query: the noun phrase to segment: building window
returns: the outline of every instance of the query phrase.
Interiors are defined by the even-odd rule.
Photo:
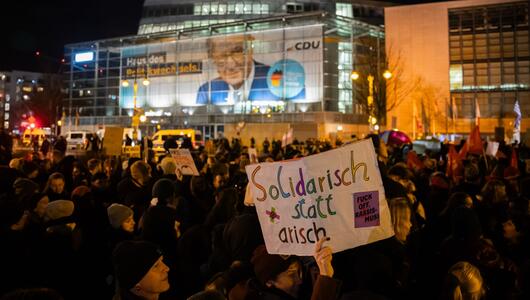
[[[451,65],[450,68],[450,89],[453,90],[457,90],[462,89],[463,83],[463,78],[462,65]]]
[[[252,4],[250,3],[244,3],[244,14],[252,14]]]
[[[252,13],[257,15],[261,14],[261,4],[253,4],[252,7]]]
[[[229,3],[227,6],[227,13],[230,14],[234,14],[235,12],[235,4],[233,3]]]
[[[212,15],[217,15],[218,13],[218,3],[211,3],[210,7],[210,11]]]
[[[243,14],[243,12],[244,4],[242,3],[237,3],[235,6],[235,14]]]
[[[200,4],[195,4],[194,7],[194,15],[201,15],[202,9],[202,5]]]
[[[343,3],[336,3],[336,15],[338,16],[342,16],[352,18],[353,16],[352,6],[351,4]]]
[[[210,4],[208,3],[204,3],[202,6],[202,15],[209,15],[210,13]]]
[[[269,4],[262,4],[261,7],[261,13],[264,14],[269,14]]]
[[[227,4],[219,4],[219,6],[218,11],[219,15],[223,15],[227,14]]]

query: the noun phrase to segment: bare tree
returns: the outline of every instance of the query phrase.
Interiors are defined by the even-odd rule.
[[[387,80],[386,99],[387,99],[386,112],[392,111],[411,96],[414,92],[420,89],[423,81],[421,77],[417,76],[413,76],[410,78],[405,77],[406,66],[405,65],[400,51],[395,50],[391,44],[386,53],[386,64],[393,77]]]

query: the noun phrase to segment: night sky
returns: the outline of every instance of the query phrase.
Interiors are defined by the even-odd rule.
[[[143,0],[19,0],[7,0],[1,3],[5,6],[0,11],[0,24],[2,29],[0,53],[0,70],[22,70],[55,73],[60,72],[60,62],[65,44],[86,41],[136,34],[141,15]],[[405,3],[434,2],[427,1],[402,0],[393,2]],[[40,51],[40,56],[35,55],[36,51]]]
[[[2,3],[4,7],[0,11],[2,48],[0,46],[0,70],[17,70],[40,71],[55,73],[59,72],[59,63],[63,54],[64,44],[135,34],[137,30],[142,8],[143,0],[39,0],[8,0]],[[35,54],[36,50],[40,52],[39,58]]]

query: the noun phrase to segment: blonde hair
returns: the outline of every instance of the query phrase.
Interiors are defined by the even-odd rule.
[[[391,219],[396,238],[402,242],[405,242],[407,236],[409,232],[404,232],[403,223],[405,221],[410,222],[411,210],[409,205],[409,201],[403,197],[391,198],[389,202],[389,207],[391,215]],[[405,218],[409,218],[407,221]]]
[[[450,298],[456,300],[477,300],[482,298],[485,293],[483,286],[483,280],[479,270],[471,264],[467,262],[462,261],[455,264],[450,268],[448,276],[451,283],[449,294]]]
[[[163,158],[159,165],[164,175],[171,174],[175,174],[175,172],[177,168],[177,166],[174,159],[171,157],[166,157],[164,158]]]

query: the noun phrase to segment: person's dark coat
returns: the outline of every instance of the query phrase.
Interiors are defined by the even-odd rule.
[[[119,182],[117,189],[118,195],[118,203],[126,205],[132,208],[134,212],[134,219],[138,227],[140,219],[149,206],[151,199],[152,183],[150,182],[143,186],[136,182],[132,178],[128,177]]]

